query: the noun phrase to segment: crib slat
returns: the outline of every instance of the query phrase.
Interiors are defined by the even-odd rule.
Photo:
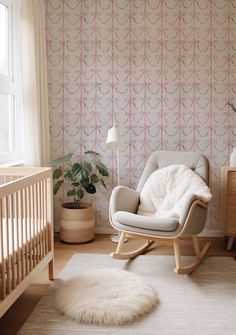
[[[27,188],[24,188],[23,191],[23,221],[25,237],[25,256],[22,257],[25,257],[25,262],[26,266],[25,271],[26,269],[26,275],[28,275],[30,266],[29,265],[29,251],[28,234],[29,236],[28,230],[29,228],[27,224],[28,209],[27,200]],[[24,253],[24,250],[23,251]]]
[[[21,279],[21,275],[20,258],[20,239],[21,233],[20,229],[19,210],[19,200],[18,193],[20,192],[16,192],[14,195],[14,216],[16,220],[16,267],[17,279],[17,283],[18,285]]]
[[[45,203],[44,210],[45,208],[44,214],[45,230],[45,234],[46,250],[46,254],[48,253],[49,249],[49,242],[48,233],[47,218],[47,189],[46,180],[45,182],[45,201],[44,205]]]
[[[35,184],[33,184],[32,187],[31,197],[30,199],[32,211],[31,214],[30,221],[32,225],[32,233],[31,240],[32,238],[33,258],[33,267],[35,267],[36,255],[36,242],[35,225]]]
[[[41,219],[42,235],[42,252],[44,258],[45,255],[45,232],[44,215],[44,179],[41,183]]]
[[[41,181],[40,184],[40,224],[41,240],[41,251],[42,259],[45,255],[44,242],[44,231],[43,214],[43,193],[42,195],[43,191],[43,181]]]
[[[16,282],[15,265],[15,229],[14,214],[13,209],[14,211],[13,204],[13,194],[10,194],[9,199],[9,204],[10,220],[9,220],[11,232],[11,253],[10,257],[11,261],[11,287],[13,290],[16,286]]]
[[[27,211],[26,224],[28,228],[28,239],[27,237],[28,244],[28,248],[29,266],[29,271],[31,271],[33,267],[33,262],[32,247],[33,242],[32,239],[32,221],[30,220],[32,217],[32,212],[31,210],[32,204],[30,200],[31,198],[31,186],[27,187]]]
[[[39,241],[40,259],[41,260],[43,256],[43,231],[42,220],[41,213],[42,215],[41,207],[42,203],[41,202],[42,184],[42,182],[38,183],[38,221]]]
[[[45,178],[42,182],[42,217],[43,233],[43,255],[47,254],[46,253],[46,237],[45,220]]]
[[[35,248],[34,233],[34,205],[33,201],[34,197],[34,189],[32,184],[30,187],[30,193],[29,202],[31,210],[30,213],[29,220],[29,224],[31,228],[30,241],[31,239],[31,262],[32,266],[31,269],[33,269],[35,260],[35,251],[34,246]]]
[[[42,257],[41,242],[41,221],[40,216],[41,216],[40,199],[40,183],[37,183],[37,227],[38,243],[39,258],[39,262],[40,261]]]
[[[6,275],[7,279],[6,284],[6,292],[7,294],[11,292],[11,288],[10,281],[11,280],[10,275],[10,255],[9,246],[10,242],[9,225],[9,211],[8,207],[9,201],[9,197],[7,196],[8,197],[4,197],[4,211],[6,222]]]
[[[42,182],[38,183],[38,214],[38,228],[39,244],[39,259],[41,260],[43,255],[42,250],[42,228],[41,211],[41,183]]]
[[[25,258],[26,257],[25,250],[24,236],[25,230],[24,232],[23,217],[23,208],[24,204],[23,203],[24,199],[23,194],[23,190],[20,190],[19,193],[18,201],[18,205],[19,213],[18,212],[19,218],[19,225],[21,233],[20,238],[20,244],[21,246],[18,252],[19,252],[20,257],[21,273],[21,279],[24,279],[25,277],[25,269],[26,265]]]
[[[39,233],[40,231],[38,225],[39,224],[38,219],[38,184],[37,182],[34,186],[35,190],[35,225],[36,247],[36,255],[37,265],[39,262],[40,248],[39,250],[40,244]]]

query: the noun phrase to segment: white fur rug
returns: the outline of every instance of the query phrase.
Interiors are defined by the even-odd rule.
[[[40,301],[18,333],[18,335],[143,335],[231,335],[236,334],[236,262],[232,257],[207,257],[204,261],[192,275],[176,275],[173,271],[175,264],[174,256],[143,255],[129,261],[116,260],[105,254],[80,254],[74,255],[66,265],[47,293]],[[74,321],[65,316],[55,308],[55,296],[62,281],[69,280],[73,277],[79,276],[86,271],[100,270],[105,268],[126,270],[139,276],[157,292],[159,302],[152,312],[129,323],[125,323],[120,326],[85,324]],[[190,261],[189,256],[186,261]]]
[[[139,317],[152,311],[158,302],[157,295],[153,288],[145,283],[140,276],[130,272],[117,269],[104,268],[96,270],[89,270],[71,279],[64,281],[57,289],[55,302],[58,309],[67,317],[82,323],[110,325],[120,325],[124,323],[131,322]]]

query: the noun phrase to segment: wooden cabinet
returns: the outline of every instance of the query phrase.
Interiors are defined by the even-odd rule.
[[[231,167],[225,166],[221,168],[221,200],[220,204],[221,208],[221,222],[223,226],[224,230],[224,234],[229,237],[227,248],[229,250],[231,249],[234,239],[236,236],[236,167]]]

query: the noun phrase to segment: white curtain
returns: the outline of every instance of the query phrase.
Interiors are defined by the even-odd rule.
[[[23,105],[24,123],[25,145],[25,165],[30,166],[46,166],[50,159],[50,146],[49,123],[48,102],[47,79],[46,56],[46,44],[45,15],[44,0],[21,0],[21,63],[22,73]]]

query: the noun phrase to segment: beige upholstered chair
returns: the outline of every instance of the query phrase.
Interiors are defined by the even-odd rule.
[[[182,213],[178,220],[172,217],[158,218],[158,216],[145,216],[136,214],[140,203],[140,194],[146,182],[151,174],[158,169],[170,166],[182,164],[194,171],[208,186],[209,182],[209,166],[208,159],[200,153],[192,152],[157,151],[152,154],[148,160],[136,190],[121,186],[118,186],[113,190],[110,201],[109,215],[111,224],[114,228],[120,232],[120,239],[115,252],[110,255],[114,258],[121,259],[130,259],[145,252],[154,242],[162,240],[162,241],[173,242],[176,266],[175,272],[181,274],[193,272],[198,266],[203,259],[211,243],[206,243],[201,251],[197,236],[203,229],[205,224],[207,213],[208,204],[199,199],[195,194],[189,195],[186,199]],[[192,264],[184,267],[181,266],[180,241],[183,238],[191,238],[193,243],[194,249],[196,254],[196,258]],[[123,244],[126,237],[146,240],[146,242],[139,248],[131,252],[122,252]]]

